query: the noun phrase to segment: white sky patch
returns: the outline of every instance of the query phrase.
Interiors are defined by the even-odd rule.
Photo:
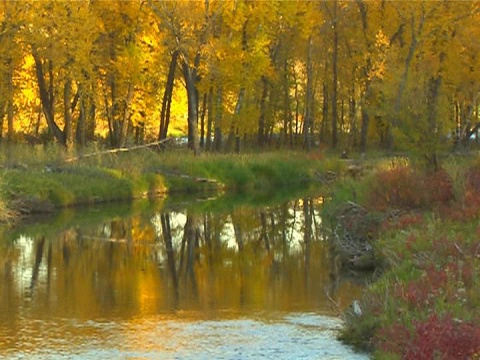
[[[28,289],[30,287],[33,273],[32,260],[34,256],[34,239],[30,237],[26,237],[25,235],[21,235],[15,240],[15,244],[18,249],[21,255],[18,262],[15,263],[14,272],[16,279],[16,283],[20,292],[24,289]]]
[[[228,248],[232,248],[238,250],[238,244],[235,235],[234,227],[230,216],[229,215],[227,222],[225,223],[223,228],[221,232],[221,240],[227,244]]]

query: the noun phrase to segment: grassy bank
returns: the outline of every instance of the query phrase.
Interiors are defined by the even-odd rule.
[[[386,164],[360,182],[347,181],[339,185],[326,209],[331,215],[329,219],[337,234],[344,228],[361,232],[368,229],[370,243],[373,247],[373,256],[377,267],[376,278],[355,307],[345,314],[345,326],[340,337],[346,342],[373,352],[374,359],[480,359],[480,251],[480,228],[478,221],[480,214],[480,162],[475,159],[463,160],[451,159],[444,161],[442,170],[429,172],[417,168],[404,160]],[[334,214],[348,214],[340,220]]]
[[[3,151],[0,161],[1,168],[2,198],[8,208],[26,213],[51,211],[58,208],[151,196],[157,196],[170,193],[199,193],[211,191],[223,191],[239,194],[265,194],[306,189],[310,186],[319,186],[323,180],[322,174],[334,171],[340,174],[345,168],[345,164],[339,160],[322,161],[318,158],[300,153],[274,153],[239,155],[203,154],[197,157],[185,150],[160,153],[146,149],[140,150],[80,157],[69,154],[58,148],[28,147],[17,146]],[[86,153],[95,153],[97,149],[89,149]]]

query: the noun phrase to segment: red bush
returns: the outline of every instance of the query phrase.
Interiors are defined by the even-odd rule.
[[[391,208],[404,209],[430,208],[446,204],[452,201],[454,197],[453,192],[453,188],[451,180],[445,171],[440,171],[426,174],[415,171],[407,167],[400,167],[385,171],[379,172],[373,182],[370,192],[367,197],[368,204],[377,210],[383,210]]]
[[[467,174],[467,188],[474,192],[479,193],[480,193],[480,168],[476,167],[474,167],[469,170]]]
[[[441,318],[435,314],[431,314],[426,320],[420,321],[415,321],[409,326],[399,324],[386,328],[380,329],[379,334],[375,340],[377,347],[384,352],[398,354],[405,360],[440,359],[451,360],[470,359],[480,352],[480,326],[476,324],[455,320],[450,317]]]
[[[433,173],[427,174],[423,176],[423,180],[425,189],[425,201],[427,206],[433,206],[446,205],[454,200],[453,184],[451,179],[447,172],[443,170],[440,170]]]
[[[425,274],[418,280],[411,281],[407,284],[398,285],[395,290],[395,297],[403,300],[410,309],[417,309],[428,308],[434,304],[438,297],[445,293],[449,279],[447,272],[442,269],[439,270],[431,265],[426,268]]]

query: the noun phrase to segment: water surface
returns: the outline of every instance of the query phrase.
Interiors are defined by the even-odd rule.
[[[226,210],[209,210],[208,204],[200,209],[187,205],[167,206],[162,203],[140,203],[64,212],[3,233],[0,239],[0,358],[150,359],[271,359],[365,359],[365,355],[357,354],[337,341],[335,335],[340,325],[339,312],[360,296],[362,284],[354,278],[338,272],[327,241],[322,238],[322,220],[319,215],[320,200],[300,199],[295,201],[267,206],[236,206]]]

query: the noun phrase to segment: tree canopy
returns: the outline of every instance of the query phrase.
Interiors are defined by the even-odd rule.
[[[100,140],[113,148],[165,138],[171,135],[187,135],[189,146],[196,151],[201,147],[207,150],[239,150],[240,145],[310,148],[321,146],[365,151],[369,145],[390,149],[416,148],[429,162],[435,162],[435,154],[449,141],[464,147],[479,127],[479,39],[480,1],[418,1],[248,1],[242,0],[166,1],[150,0],[112,1],[84,0],[72,2],[50,0],[16,2],[0,1],[0,138],[6,141],[57,142],[69,148]]]

